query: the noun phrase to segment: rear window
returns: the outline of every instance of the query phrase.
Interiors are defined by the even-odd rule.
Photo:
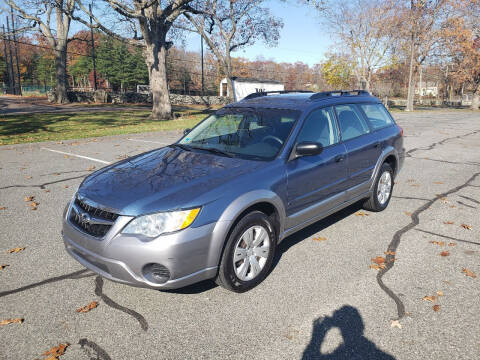
[[[392,119],[383,105],[379,104],[360,104],[360,106],[366,115],[373,129],[379,129],[390,125],[393,123]]]

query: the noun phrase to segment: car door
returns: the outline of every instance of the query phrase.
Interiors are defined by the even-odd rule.
[[[375,133],[372,132],[366,120],[358,107],[352,104],[335,105],[335,110],[340,130],[341,138],[346,148],[348,160],[348,175],[347,186],[349,190],[349,199],[368,191],[372,175],[381,150],[380,143]]]
[[[287,227],[292,227],[306,221],[343,202],[342,192],[346,189],[347,172],[346,149],[343,143],[339,143],[339,133],[332,106],[313,110],[305,120],[294,144],[306,141],[320,142],[324,150],[318,155],[306,156],[294,158],[288,161],[286,165],[287,177],[287,196],[288,200],[287,209]]]

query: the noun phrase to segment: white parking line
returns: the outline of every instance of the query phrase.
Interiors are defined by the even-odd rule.
[[[127,140],[132,141],[142,142],[149,143],[154,143],[162,145],[170,145],[170,143],[160,142],[156,141],[146,140],[135,139],[127,138]]]
[[[71,156],[85,159],[98,162],[101,163],[109,165],[111,162],[106,161],[89,157],[75,154],[70,153],[56,150],[43,147],[41,149],[53,152],[67,155]]]

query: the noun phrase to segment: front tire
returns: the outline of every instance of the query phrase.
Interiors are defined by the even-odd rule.
[[[229,290],[236,292],[244,292],[250,290],[264,280],[272,264],[275,252],[277,240],[274,228],[270,218],[260,211],[253,211],[245,216],[235,225],[228,238],[220,263],[218,275],[216,279],[217,284]]]
[[[394,174],[392,167],[388,163],[384,163],[381,167],[374,185],[373,191],[370,197],[363,205],[364,209],[369,210],[375,212],[379,212],[385,210],[388,205],[392,195],[394,184],[393,178]]]

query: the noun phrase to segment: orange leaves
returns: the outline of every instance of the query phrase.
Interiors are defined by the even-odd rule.
[[[314,237],[313,240],[316,241],[320,241],[318,242],[322,241],[326,241],[328,239],[325,237],[320,236],[318,237]]]
[[[393,251],[388,250],[388,252],[387,250],[384,254],[388,256],[389,255],[395,256],[393,255],[397,254]]]
[[[370,265],[371,270],[372,269],[378,270],[382,269],[385,269],[387,264],[394,261],[394,259],[392,259],[388,261],[383,257],[382,256],[378,256],[370,260],[374,263]],[[395,253],[391,251],[388,251],[384,254],[389,255],[394,255]]]
[[[87,305],[77,309],[76,312],[82,313],[86,313],[93,309],[97,307],[99,303],[96,301],[92,301]]]
[[[465,229],[468,230],[472,230],[472,226],[465,224],[461,224],[460,226]]]
[[[404,214],[408,216],[409,216],[413,215],[409,212],[405,211]]]
[[[437,298],[435,297],[437,296],[424,296],[423,299],[424,301],[435,302]]]
[[[4,265],[0,265],[0,270],[2,270],[10,265],[6,264],[2,264]]]
[[[1,206],[0,205],[0,210],[5,210],[6,208],[7,207]]]
[[[64,344],[59,344],[58,346],[54,347],[53,347],[41,355],[46,356],[48,357],[44,360],[55,360],[57,359],[64,354],[66,349],[71,345],[68,342]]]
[[[359,211],[354,214],[357,216],[363,216],[361,217],[365,216],[367,216],[371,215],[362,211]]]
[[[440,309],[440,305],[437,304],[433,306],[433,308],[434,312],[438,312]]]
[[[452,221],[444,221],[443,223],[447,225],[451,225],[455,223]]]
[[[35,198],[35,196],[26,196],[24,201],[26,202],[30,202],[34,200]]]
[[[14,323],[18,323],[19,324],[23,323],[24,319],[22,318],[16,318],[12,319],[8,319],[2,320],[0,322],[0,326],[6,325]]]
[[[441,184],[445,184],[443,182],[437,181],[435,182],[433,182],[433,184],[437,184],[437,185]]]
[[[6,251],[6,253],[17,253],[24,250],[26,248],[24,247],[17,247]]]
[[[91,171],[95,170],[96,167],[92,165],[92,167],[91,165],[88,169],[87,167],[87,171]]]
[[[446,257],[450,255],[450,252],[448,251],[443,251],[439,254],[441,255],[439,256]]]
[[[429,243],[431,243],[435,245],[442,246],[446,245],[445,244],[445,242],[441,241],[429,241]]]
[[[466,276],[470,277],[475,278],[478,276],[475,273],[466,268],[462,268],[462,274],[463,272]]]
[[[456,243],[451,242],[447,245],[451,247],[456,246]]]
[[[26,196],[24,199],[25,202],[30,202],[30,206],[31,210],[36,210],[39,203],[35,201],[35,196]]]
[[[438,291],[436,292],[439,297],[444,296],[444,295],[442,291]]]

